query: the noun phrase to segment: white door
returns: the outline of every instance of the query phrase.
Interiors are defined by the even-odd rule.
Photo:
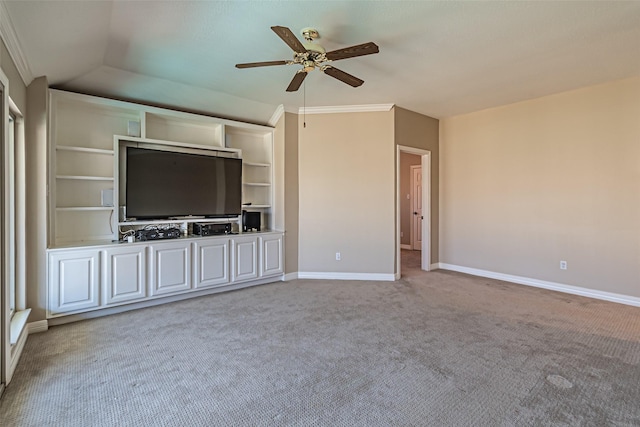
[[[59,314],[86,310],[99,307],[100,303],[100,273],[99,264],[100,250],[58,251],[50,253],[49,258],[49,315],[53,316]]]
[[[258,278],[258,239],[255,235],[248,237],[235,237],[232,242],[232,281],[236,282],[244,280],[254,279]]]
[[[202,288],[225,285],[230,282],[229,261],[229,250],[230,244],[228,238],[214,238],[194,242],[193,270],[194,274],[194,284],[195,288]]]
[[[283,249],[282,251],[283,243],[283,237],[281,233],[276,235],[266,235],[260,238],[261,244],[261,276],[267,276],[281,274],[283,273]]]
[[[150,278],[152,295],[160,295],[183,291],[191,290],[191,266],[190,262],[191,256],[191,244],[187,241],[159,243],[150,245],[151,262],[150,267]]]
[[[422,205],[423,202],[422,197],[422,166],[411,166],[412,186],[412,244],[412,248],[415,250],[422,250],[422,224],[423,220]]]
[[[105,276],[104,282],[105,304],[113,304],[141,299],[147,297],[146,267],[145,246],[137,245],[122,245],[122,246],[107,249],[103,258],[103,273]]]

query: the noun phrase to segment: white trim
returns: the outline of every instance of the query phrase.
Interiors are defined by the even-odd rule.
[[[392,274],[374,273],[354,273],[332,272],[298,272],[298,278],[303,279],[341,280],[359,280],[382,281],[395,281],[396,272]]]
[[[384,112],[389,111],[393,108],[395,104],[370,104],[366,105],[357,105],[335,106],[307,107],[299,107],[298,114],[302,115],[306,113],[307,115],[312,114],[346,113],[361,112]]]
[[[267,122],[270,126],[275,127],[282,116],[285,112],[284,104],[280,104],[275,110],[271,117]]]
[[[295,280],[299,278],[299,276],[298,272],[294,272],[292,273],[288,273],[284,275],[283,274],[282,281],[288,281]]]
[[[25,328],[31,309],[28,309],[15,312],[12,318],[10,324],[10,345],[15,345],[22,333]]]
[[[401,244],[400,247],[401,249],[412,250],[412,249],[411,245],[407,244]]]
[[[440,269],[440,264],[438,263],[432,263],[434,264],[430,264],[430,272],[431,270]]]
[[[400,188],[400,157],[402,152],[421,156],[423,201],[422,205],[423,217],[422,237],[421,270],[426,271],[431,271],[431,241],[432,237],[431,222],[431,151],[397,144],[396,149],[396,248],[396,268],[401,271],[401,252],[400,233],[401,229]]]
[[[12,377],[14,373],[27,340],[28,333],[25,329],[20,335],[16,344],[11,346],[10,355],[10,364],[9,371],[7,374],[6,385],[10,382]]]
[[[442,263],[438,263],[439,268],[494,279],[540,288],[571,294],[602,300],[634,306],[640,307],[640,298],[631,296],[602,291],[570,285],[524,277],[500,273],[478,269]]]
[[[29,322],[27,325],[27,327],[29,335],[31,334],[45,332],[48,330],[48,321],[46,320],[39,320],[41,321]]]
[[[8,12],[7,7],[4,1],[0,1],[0,34],[15,65],[25,85],[28,86],[33,80],[33,75],[23,51]]]

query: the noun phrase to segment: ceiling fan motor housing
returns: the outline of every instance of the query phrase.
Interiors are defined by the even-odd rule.
[[[319,33],[315,28],[307,27],[306,27],[301,30],[301,33],[304,39],[308,41],[311,41],[317,38],[320,38]]]

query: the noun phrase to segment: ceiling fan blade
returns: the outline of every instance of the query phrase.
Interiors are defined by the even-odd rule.
[[[298,71],[294,76],[286,90],[286,91],[290,92],[297,91],[306,77],[307,76],[307,72],[302,71]]]
[[[279,61],[272,61],[260,62],[248,63],[236,64],[236,68],[241,68],[239,69],[246,68],[259,67],[266,66],[287,65],[289,61],[281,60]]]
[[[303,53],[307,51],[303,44],[302,44],[289,28],[280,26],[272,26],[271,28],[291,49],[298,53]]]
[[[353,87],[357,87],[363,84],[364,81],[352,75],[345,72],[334,67],[329,66],[324,69],[324,73],[341,81]]]
[[[360,56],[378,53],[379,49],[377,45],[372,42],[362,44],[340,49],[332,51],[326,53],[326,58],[330,60],[338,60]]]

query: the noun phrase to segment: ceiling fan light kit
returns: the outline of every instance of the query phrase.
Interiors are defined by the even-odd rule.
[[[303,44],[288,27],[274,26],[270,28],[294,51],[293,60],[284,60],[236,64],[236,68],[252,68],[265,66],[286,65],[299,65],[303,67],[297,71],[286,90],[290,92],[297,91],[308,73],[317,68],[324,73],[353,87],[361,86],[365,81],[325,63],[355,57],[378,53],[379,49],[375,43],[371,42],[340,49],[328,52],[314,40],[320,37],[318,31],[313,28],[302,28],[301,33],[305,40]]]

